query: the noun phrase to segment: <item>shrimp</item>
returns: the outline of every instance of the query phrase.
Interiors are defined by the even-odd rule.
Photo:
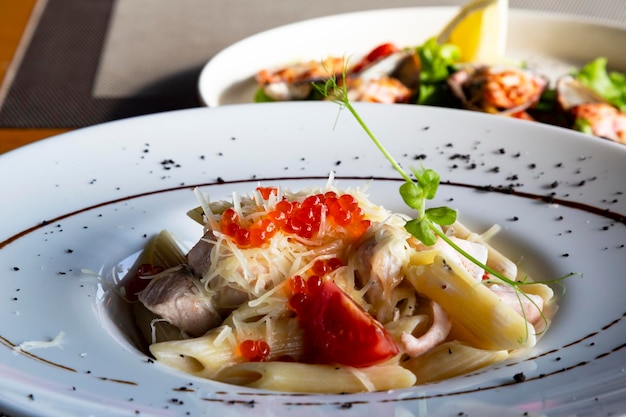
[[[626,113],[620,111],[608,103],[587,103],[578,105],[570,110],[571,114],[578,120],[583,120],[588,123],[591,130],[594,135],[622,143],[626,145]]]
[[[545,83],[542,79],[531,74],[530,72],[514,68],[499,69],[489,68],[484,72],[485,82],[483,88],[483,99],[486,104],[502,109],[510,109],[518,107],[527,103],[537,102],[539,99],[545,87]]]
[[[348,85],[348,96],[350,100],[364,102],[373,102],[389,104],[398,103],[408,103],[413,94],[411,90],[401,82],[395,78],[384,76],[379,78],[366,80],[358,79]]]
[[[404,350],[409,356],[414,357],[421,355],[444,341],[447,337],[451,329],[451,322],[447,314],[439,304],[432,302],[433,323],[426,333],[419,337],[406,333],[401,334],[401,344]]]
[[[258,72],[256,76],[257,83],[261,85],[266,94],[274,100],[283,101],[303,99],[309,96],[312,91],[312,87],[311,83],[315,81],[323,81],[332,76],[341,75],[344,67],[344,62],[342,58],[330,57],[321,62],[313,60],[305,62],[301,62],[271,70],[269,69],[264,69]]]
[[[461,101],[463,105],[467,109],[528,119],[528,114],[524,111],[536,105],[548,84],[546,79],[528,70],[514,67],[499,67],[480,66],[476,67],[468,67],[458,71],[447,80],[452,91]]]

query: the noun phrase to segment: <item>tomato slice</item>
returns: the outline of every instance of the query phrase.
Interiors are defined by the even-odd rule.
[[[338,364],[356,367],[367,367],[388,359],[399,353],[399,347],[393,338],[380,323],[364,310],[330,279],[324,281],[316,276],[311,276],[304,285],[299,284],[299,290],[290,298],[290,304],[298,316],[298,320],[304,332],[305,361],[315,363]]]
[[[390,43],[385,43],[376,47],[372,50],[358,63],[357,63],[353,69],[353,72],[358,72],[371,63],[388,56],[393,53],[398,51],[398,49],[394,44]]]

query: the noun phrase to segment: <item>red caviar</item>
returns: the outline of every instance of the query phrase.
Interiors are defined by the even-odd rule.
[[[260,186],[255,189],[261,194],[261,195],[264,200],[268,200],[272,194],[277,196],[278,192],[277,188],[273,187],[262,187]]]
[[[307,197],[301,202],[291,202],[285,199],[278,202],[274,209],[251,225],[242,224],[235,210],[231,208],[226,209],[222,215],[220,226],[221,231],[228,236],[240,247],[261,247],[265,244],[279,231],[305,239],[313,239],[319,232],[324,220],[334,229],[342,228],[347,236],[353,239],[359,238],[370,226],[371,222],[364,218],[363,210],[359,207],[358,202],[352,195],[348,194],[339,195],[333,191],[322,194],[317,194]],[[258,191],[265,200],[269,199],[271,195],[278,195],[278,190],[273,187],[256,187]]]
[[[270,348],[267,342],[260,340],[253,340],[247,339],[240,343],[238,347],[239,353],[247,360],[251,362],[260,362],[265,361],[268,357],[270,353]]]
[[[331,258],[327,260],[323,260],[319,259],[314,262],[312,266],[311,270],[314,275],[323,275],[332,271],[344,265],[340,258]]]

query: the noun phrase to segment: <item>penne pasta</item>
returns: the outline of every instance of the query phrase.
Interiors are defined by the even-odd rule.
[[[156,315],[150,311],[141,303],[132,303],[132,313],[146,343],[150,344],[154,343],[181,339],[183,338],[179,329],[167,322],[161,319]]]
[[[225,320],[225,324],[232,324],[236,331],[236,336],[239,341],[248,340],[265,340],[268,344],[270,348],[270,353],[268,360],[284,357],[289,357],[293,359],[301,358],[303,354],[303,350],[302,331],[299,326],[296,318],[291,318],[272,320],[265,320],[252,324],[246,324],[239,321],[233,321],[232,317]]]
[[[448,340],[453,340],[461,342],[471,346],[482,348],[486,348],[486,344],[482,342],[480,338],[466,328],[454,318],[451,318],[451,328],[448,336]]]
[[[509,353],[505,350],[489,350],[479,349],[456,341],[444,343],[434,348],[428,352],[420,356],[407,360],[401,364],[408,369],[415,375],[417,384],[421,384],[438,381],[469,373],[476,370],[506,360]]]
[[[410,371],[399,365],[382,365],[356,369],[343,366],[308,364],[289,362],[245,362],[225,369],[218,373],[214,378],[220,381],[259,389],[307,393],[354,393],[366,391],[376,391],[405,388],[414,385],[416,380],[415,375]]]
[[[501,302],[497,295],[481,284],[476,282],[463,271],[447,264],[444,258],[436,257],[433,264],[408,268],[407,278],[415,287],[417,291],[441,305],[446,312],[479,339],[483,348],[498,350],[504,349],[508,350],[534,346],[536,339],[534,330],[521,315],[515,312],[512,308]]]
[[[513,280],[517,279],[518,269],[516,264],[497,250],[487,243],[486,239],[479,235],[473,232],[461,223],[457,221],[452,225],[448,227],[447,232],[451,233],[453,236],[473,242],[481,243],[486,246],[488,251],[487,266],[500,273],[506,277]]]
[[[222,369],[244,360],[236,355],[236,347],[230,338],[226,337],[224,341],[222,337],[223,331],[228,331],[227,326],[222,326],[200,337],[191,339],[166,341],[152,344],[149,349],[153,356],[160,362],[178,370],[197,376],[211,379]]]
[[[164,230],[152,238],[142,252],[136,263],[137,264],[149,264],[166,268],[173,267],[185,263],[186,259],[185,252],[181,249],[181,245],[170,232]]]
[[[247,326],[241,323],[232,328],[228,323],[233,324],[232,318],[225,320],[225,325],[212,330],[203,336],[196,338],[180,340],[174,340],[152,344],[149,351],[159,360],[173,367],[200,376],[210,378],[223,368],[247,360],[238,353],[238,344],[245,340],[263,340],[269,345],[270,353],[267,360],[274,360],[287,357],[293,359],[301,358],[303,354],[302,333],[298,326],[295,318],[266,322],[261,325]],[[238,328],[238,334],[233,333],[233,328]]]

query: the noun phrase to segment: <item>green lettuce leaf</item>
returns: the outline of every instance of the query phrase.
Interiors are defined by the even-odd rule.
[[[254,97],[254,102],[257,103],[271,102],[275,101],[275,100],[268,96],[265,92],[262,87],[259,87]]]
[[[603,97],[622,111],[626,111],[626,75],[618,72],[607,71],[607,58],[600,57],[588,63],[582,68],[578,72],[574,73],[574,77]]]
[[[448,106],[454,101],[446,82],[449,77],[455,70],[455,66],[459,61],[461,56],[459,48],[455,45],[449,44],[439,44],[434,37],[427,40],[424,44],[416,49],[421,64],[420,79],[420,91],[417,104]]]
[[[428,84],[432,84],[444,81],[448,78],[453,71],[453,67],[459,61],[461,56],[459,48],[455,45],[449,44],[439,44],[435,38],[431,38],[421,46],[416,49],[421,63],[421,70],[420,77],[422,82]]]

